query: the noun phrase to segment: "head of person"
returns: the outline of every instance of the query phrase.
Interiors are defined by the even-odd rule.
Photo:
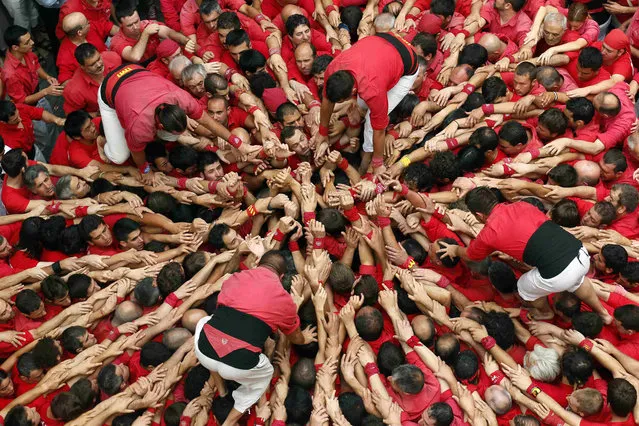
[[[235,250],[244,240],[234,229],[223,223],[218,223],[213,226],[209,232],[208,241],[212,248],[218,250]]]
[[[430,13],[438,17],[442,20],[443,27],[447,27],[451,20],[455,11],[455,4],[454,0],[434,0],[431,3]]]
[[[296,105],[291,102],[287,101],[278,106],[276,112],[277,121],[278,121],[284,126],[294,126],[303,128],[304,123],[303,118],[299,110]]]
[[[178,262],[170,262],[164,265],[158,274],[157,279],[157,285],[160,291],[161,295],[165,298],[171,293],[179,288],[185,281],[185,276],[183,266]]]
[[[69,293],[69,289],[65,281],[60,277],[56,275],[51,275],[41,281],[41,290],[46,300],[55,305],[64,306],[69,306],[71,303],[71,299]]]
[[[435,325],[433,321],[429,316],[423,315],[416,315],[411,322],[411,325],[413,329],[415,334],[425,346],[430,347],[433,345],[436,335]]]
[[[594,117],[595,111],[593,103],[587,97],[579,97],[575,98],[572,98],[566,103],[566,107],[564,113],[568,121],[569,127],[573,129],[579,129],[590,123]]]
[[[4,422],[6,426],[37,426],[41,424],[41,417],[37,410],[33,408],[26,406],[21,405],[17,405],[12,408],[7,414]]]
[[[227,41],[226,38],[229,33],[234,30],[241,29],[241,24],[239,19],[237,15],[233,12],[222,12],[219,17],[217,22],[218,34],[219,39],[222,45],[225,46]]]
[[[468,192],[465,198],[466,205],[467,205],[470,212],[480,221],[484,223],[498,202],[497,196],[487,187],[483,186],[475,188]]]
[[[577,183],[577,173],[574,167],[568,164],[561,164],[556,166],[549,170],[548,175],[548,183],[552,185],[556,185],[567,188],[571,187],[575,187]]]
[[[503,262],[495,261],[490,264],[488,271],[488,277],[490,282],[500,294],[515,294],[517,290],[517,279],[512,268]]]
[[[452,365],[454,361],[458,355],[460,351],[460,343],[457,337],[454,333],[444,333],[436,339],[434,347],[434,353],[442,359],[447,365]]]
[[[629,155],[632,160],[639,161],[639,134],[633,132],[626,140],[626,146],[628,150]]]
[[[192,177],[197,173],[198,167],[198,152],[193,147],[179,144],[171,150],[169,154],[169,161],[175,170],[177,171],[182,175],[188,177]]]
[[[297,386],[291,386],[284,402],[284,405],[286,409],[288,423],[292,423],[305,424],[309,421],[313,407],[312,404],[312,398],[309,391]]]
[[[176,402],[166,407],[163,416],[164,423],[168,426],[179,426],[181,417],[184,410],[187,404],[184,402]]]
[[[208,100],[207,105],[207,111],[209,116],[224,126],[228,126],[228,120],[230,109],[228,101],[224,96],[215,95]]]
[[[456,156],[450,151],[445,151],[441,152],[437,152],[430,163],[430,168],[433,178],[440,183],[445,184],[452,182],[461,175],[461,170]]]
[[[601,92],[593,98],[593,104],[598,113],[604,118],[611,118],[617,116],[621,110],[621,102],[618,97],[614,94],[609,92]]]
[[[179,87],[183,87],[184,85],[181,78],[182,71],[188,66],[192,64],[191,60],[184,55],[180,54],[171,59],[168,65],[169,71],[173,79]]]
[[[377,364],[380,371],[384,376],[390,376],[395,368],[406,363],[405,355],[403,351],[391,342],[384,342],[380,347],[377,356]]]
[[[614,324],[616,327],[619,334],[628,336],[633,334],[639,330],[639,306],[633,305],[624,305],[615,309],[614,314]]]
[[[458,355],[453,362],[452,368],[456,377],[461,383],[466,385],[471,384],[476,384],[478,383],[480,368],[480,362],[476,354],[470,350],[463,350]]]
[[[117,306],[114,312],[112,322],[113,326],[118,326],[127,322],[133,321],[141,317],[143,313],[142,308],[138,304],[131,301],[124,301]]]
[[[205,95],[204,81],[207,75],[206,70],[202,64],[192,64],[187,66],[182,70],[181,79],[183,85],[194,97],[199,98]]]
[[[336,262],[332,264],[330,273],[327,282],[336,293],[341,294],[350,294],[352,290],[355,279],[354,274],[351,268],[342,262]]]
[[[512,93],[508,89],[506,85],[502,79],[495,76],[493,76],[486,79],[482,85],[482,94],[486,103],[491,103],[495,104],[508,101],[512,97]]]
[[[449,80],[449,86],[457,85],[468,81],[472,77],[474,73],[474,69],[470,65],[466,64],[461,64],[455,67],[454,67],[451,73]]]
[[[562,14],[557,12],[547,13],[544,19],[542,30],[544,40],[548,46],[555,46],[560,44],[563,36],[567,28],[567,18]]]
[[[492,63],[496,62],[500,59],[504,52],[507,46],[497,35],[490,33],[484,33],[479,40],[478,43],[485,48],[488,54],[488,61]]]
[[[559,91],[563,85],[564,79],[562,75],[558,72],[556,68],[549,66],[542,66],[537,68],[536,79],[547,91]]]
[[[101,369],[97,378],[98,385],[101,391],[110,396],[114,395],[125,389],[129,380],[130,372],[128,366],[123,363],[117,364],[118,365],[111,363]]]
[[[219,4],[218,0],[204,0],[200,5],[199,10],[201,23],[203,24],[209,34],[217,30],[218,24],[218,20],[222,12],[222,9]]]
[[[3,370],[0,373],[0,397],[7,398],[14,397],[15,392],[15,388],[11,379],[10,373],[8,373]]]
[[[27,383],[38,383],[44,376],[44,369],[38,364],[33,352],[28,352],[19,356],[17,361],[16,366],[20,379]]]
[[[326,81],[326,97],[332,102],[337,103],[345,101],[353,95],[356,91],[355,80],[351,73],[345,70],[341,70],[333,73]]]
[[[580,160],[575,163],[574,166],[578,176],[577,185],[591,186],[595,186],[599,181],[601,173],[601,170],[598,163],[593,161],[587,160]]]
[[[415,50],[415,52],[426,60],[427,64],[431,63],[435,57],[437,53],[437,39],[432,34],[421,32],[416,34],[411,43]]]
[[[180,106],[166,103],[162,103],[155,108],[155,122],[157,130],[157,135],[162,139],[168,141],[176,141],[179,135],[180,135],[186,130],[187,120],[187,116],[184,110]]]
[[[105,68],[103,59],[101,54],[93,44],[89,43],[82,43],[75,48],[74,56],[79,65],[81,70],[90,76],[103,76]]]
[[[639,285],[639,262],[633,262],[629,262],[626,266],[621,272],[618,278],[618,283],[622,285],[625,289],[632,289],[638,285]],[[6,309],[3,311],[6,312]]]
[[[266,59],[263,54],[258,51],[254,49],[249,49],[242,52],[239,57],[238,64],[241,71],[248,77],[250,77],[255,74],[259,72],[266,72]]]
[[[27,318],[36,320],[43,318],[46,314],[46,309],[44,304],[36,292],[30,289],[25,289],[16,294],[15,304],[16,308]]]
[[[357,31],[357,29],[363,16],[363,13],[360,7],[356,6],[349,6],[340,8],[340,14],[341,22],[347,25],[349,29],[349,34],[352,41],[353,42],[357,41],[359,37]]]
[[[404,364],[397,367],[393,370],[392,375],[388,379],[390,385],[396,393],[407,395],[415,395],[421,392],[425,383],[424,374],[419,368],[411,364]]]
[[[5,154],[0,162],[2,168],[9,177],[18,177],[23,173],[27,166],[27,156],[21,148],[17,148],[11,150]],[[3,121],[2,106],[4,101],[0,101],[0,121]],[[8,102],[12,105],[14,103]],[[13,106],[14,110],[15,106]]]
[[[118,3],[115,9],[115,16],[121,31],[126,36],[133,39],[137,39],[142,35],[141,21],[136,8],[137,7],[137,3],[130,1],[123,1]]]
[[[471,43],[463,47],[459,54],[458,65],[467,64],[471,66],[474,70],[482,66],[487,62],[488,58],[488,53],[484,47],[479,44],[475,43]]]
[[[26,168],[23,175],[23,181],[26,187],[34,194],[46,199],[52,198],[55,194],[55,187],[52,182],[47,168],[39,163]]]
[[[58,199],[63,200],[78,199],[85,198],[89,193],[91,188],[87,182],[77,176],[67,175],[63,175],[58,181],[55,186],[55,193]]]
[[[285,24],[286,32],[294,47],[296,47],[303,42],[309,43],[311,40],[311,32],[310,23],[308,19],[303,15],[299,14],[295,14],[288,17]]]
[[[495,339],[497,343],[502,349],[507,350],[513,346],[516,340],[515,335],[515,330],[513,322],[507,313],[491,311],[486,313],[484,316],[483,323],[489,335]]]
[[[563,321],[570,322],[573,316],[581,310],[581,300],[572,293],[563,291],[565,292],[556,293],[551,296],[551,307],[553,310]]]
[[[419,426],[448,426],[452,424],[454,420],[454,414],[450,405],[444,402],[436,402],[424,410],[418,422]]]
[[[152,277],[148,277],[141,280],[135,285],[131,299],[133,301],[144,307],[149,307],[156,306],[160,299],[161,295],[156,281]]]
[[[251,42],[248,34],[245,30],[241,29],[237,29],[229,32],[226,37],[225,40],[227,48],[231,56],[237,64],[239,60],[241,53],[252,48]]]
[[[33,38],[30,33],[26,28],[16,25],[12,25],[7,27],[3,35],[4,40],[9,52],[10,52],[15,56],[21,56],[32,51],[34,44]]]
[[[198,160],[198,169],[202,177],[207,180],[212,181],[221,179],[224,175],[224,173],[221,162],[219,158],[215,153],[211,152],[204,152],[200,154]]]
[[[49,337],[45,337],[38,341],[32,351],[37,364],[44,369],[50,369],[60,362],[62,354],[62,347],[59,342]]]
[[[545,347],[541,345],[535,345],[532,351],[528,351],[524,356],[524,366],[531,374],[534,379],[549,383],[554,381],[561,371],[561,367],[559,354],[554,349]]]
[[[590,388],[586,388],[582,389],[578,389],[568,395],[567,399],[570,410],[580,416],[585,417],[592,416],[600,413],[604,406],[604,399],[602,395],[598,390]]]
[[[416,191],[425,192],[430,190],[434,184],[434,179],[429,166],[422,163],[411,163],[403,172],[402,177],[404,182],[411,190]]]
[[[93,121],[90,115],[85,110],[77,110],[68,114],[64,125],[64,130],[67,136],[73,140],[94,141],[97,139],[100,134],[98,128]]]
[[[523,8],[525,1],[523,0],[497,0],[494,5],[494,7],[497,11],[501,13],[506,12],[517,12]]]
[[[155,141],[146,145],[144,151],[146,160],[157,170],[163,173],[167,174],[172,172],[173,168],[170,163],[168,157],[168,153],[165,144]]]
[[[577,31],[580,30],[588,18],[588,9],[585,4],[575,2],[571,4],[568,10],[567,21],[568,28],[573,31]]]
[[[113,241],[113,236],[110,228],[106,224],[100,216],[96,215],[88,215],[81,220],[80,225],[80,231],[82,235],[89,244],[99,247],[108,247],[112,245]]]
[[[80,326],[72,326],[65,329],[60,336],[60,342],[63,349],[71,354],[77,354],[85,349],[94,345],[97,341],[94,335],[88,332],[87,328]]]
[[[299,71],[302,75],[307,77],[311,75],[313,64],[316,57],[316,50],[314,46],[309,42],[303,41],[296,46],[294,53],[295,62]]]
[[[140,364],[148,370],[152,370],[159,365],[167,361],[173,353],[167,346],[160,342],[151,341],[142,346],[140,352]]]
[[[538,136],[544,143],[549,142],[562,136],[566,131],[568,127],[568,121],[565,114],[560,110],[556,108],[550,108],[541,114],[538,119],[538,123],[536,127],[536,132]]]
[[[381,336],[383,329],[383,324],[384,320],[380,311],[372,306],[367,306],[361,308],[357,313],[355,319],[355,326],[360,336],[366,341],[375,341]]]
[[[144,241],[141,234],[141,228],[139,223],[129,218],[122,218],[115,223],[113,227],[113,234],[120,248],[124,250],[127,250],[132,248],[136,250],[143,250],[144,246]]]
[[[571,385],[576,385],[580,386],[586,383],[587,381],[592,375],[594,368],[593,360],[590,354],[584,350],[579,348],[565,352],[561,360],[562,371],[564,376]]]
[[[296,126],[287,126],[283,128],[281,135],[281,140],[286,143],[290,150],[294,152],[302,158],[307,158],[311,151],[311,150],[308,138],[305,133],[302,129]]]
[[[597,49],[593,47],[587,47],[582,49],[578,57],[577,64],[577,77],[579,81],[586,82],[595,78],[598,74],[603,64],[603,57],[601,52]]]
[[[502,151],[509,156],[515,156],[523,151],[529,141],[529,137],[525,127],[517,121],[512,120],[505,123],[500,130],[498,134],[499,138],[499,146]]]
[[[637,401],[637,392],[633,385],[625,379],[621,378],[615,378],[609,381],[608,380],[607,395],[607,399],[611,410],[616,416],[625,417],[631,413]]]
[[[616,184],[612,186],[609,196],[605,198],[615,207],[617,219],[636,210],[639,203],[639,192],[636,188],[629,184]]]
[[[570,228],[580,225],[580,217],[578,208],[576,203],[574,200],[564,199],[554,205],[547,213],[548,217],[555,223],[563,227]]]
[[[572,320],[572,324],[575,330],[576,330],[583,334],[585,337],[594,339],[598,337],[604,326],[603,321],[599,315],[593,312],[579,312],[573,316]]]
[[[513,84],[514,92],[518,95],[523,97],[527,95],[532,90],[535,80],[537,67],[529,62],[522,62],[515,67],[515,72],[513,78]]]
[[[65,34],[70,40],[75,41],[82,41],[86,40],[86,37],[89,32],[90,24],[88,20],[84,14],[80,12],[73,12],[68,14],[63,18],[62,23],[62,28]]]
[[[622,30],[615,28],[606,35],[603,41],[601,49],[604,64],[608,65],[612,64],[629,51],[630,47],[630,42],[626,34]]]
[[[329,55],[320,55],[315,58],[311,69],[311,73],[314,81],[320,91],[322,90],[325,83],[324,75],[326,69],[330,63],[334,59]]]
[[[596,269],[605,274],[618,274],[625,268],[628,262],[628,255],[626,251],[622,246],[615,244],[606,244],[601,248],[600,252],[595,254],[593,257],[593,262]]]
[[[487,405],[499,416],[506,414],[512,407],[512,399],[510,393],[503,387],[499,385],[492,385],[485,390],[484,399]]]

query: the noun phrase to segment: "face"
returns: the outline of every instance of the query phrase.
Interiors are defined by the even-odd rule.
[[[598,70],[596,71],[592,69],[588,68],[582,68],[577,62],[577,75],[579,80],[582,81],[588,81],[596,77],[598,73]]]
[[[13,125],[17,125],[21,122],[21,118],[17,109],[16,109],[14,113],[9,117],[8,124]]]
[[[241,53],[251,48],[249,43],[244,42],[238,46],[230,46],[229,45],[228,50],[230,54],[236,63],[239,63],[239,58]]]
[[[601,179],[604,181],[610,181],[615,179],[616,177],[615,166],[612,164],[608,164],[604,162],[603,158],[598,161],[601,171]]]
[[[6,377],[4,380],[0,381],[0,397],[8,397],[13,396],[14,392],[14,386],[12,381],[10,377]]]
[[[614,49],[609,46],[604,42],[601,49],[604,64],[611,64],[617,60],[624,52],[624,49]]]
[[[154,160],[154,164],[156,168],[160,171],[164,173],[170,173],[174,170],[168,159],[168,157],[159,157],[155,159]]]
[[[620,207],[619,206],[619,202],[620,192],[619,190],[611,190],[610,194],[605,198],[605,201],[607,201],[611,203],[616,208]]]
[[[219,161],[212,164],[206,165],[203,172],[204,179],[211,181],[215,181],[221,179],[224,175],[224,171],[220,162]]]
[[[219,12],[212,12],[211,14],[207,15],[201,15],[202,24],[203,24],[209,33],[210,33],[214,32],[217,28],[217,24],[219,16]]]
[[[86,349],[96,344],[98,342],[97,341],[96,337],[92,334],[88,332],[85,332],[85,333],[81,339],[82,347],[84,349]]]
[[[601,222],[601,216],[600,214],[596,212],[594,208],[590,208],[584,215],[581,220],[581,225],[586,226],[597,228],[600,226]]]
[[[211,99],[208,103],[208,112],[209,116],[221,124],[226,127],[228,122],[228,109],[225,105],[225,102],[220,99]]]
[[[524,146],[525,145],[519,145],[515,146],[511,145],[508,141],[501,139],[500,138],[498,143],[500,148],[506,155],[511,156],[516,155],[520,153]]]
[[[197,98],[204,96],[205,92],[204,81],[204,77],[199,74],[195,74],[192,79],[188,81],[184,81],[185,86],[191,94]]]
[[[91,239],[90,243],[98,247],[108,247],[112,245],[113,241],[112,233],[107,225],[102,222],[96,229],[89,233]]]
[[[494,4],[494,8],[499,11],[501,11],[505,10],[506,6],[506,4],[505,0],[495,0]]]
[[[124,34],[128,37],[136,39],[140,37],[141,33],[140,20],[138,12],[136,11],[130,16],[120,19],[120,26]]]
[[[227,249],[230,250],[236,249],[243,241],[243,239],[239,236],[235,230],[231,229],[230,230],[230,231],[226,233],[223,237],[223,241],[225,244]]]
[[[462,68],[458,67],[453,70],[450,77],[449,86],[453,86],[458,85],[464,82],[468,81],[468,73]]]
[[[567,117],[569,126],[573,129],[577,129],[578,128],[578,124],[577,124],[574,119],[574,115],[567,107],[564,111],[564,115]]]
[[[54,305],[63,306],[69,306],[71,305],[71,301],[68,291],[67,294],[65,296],[58,299],[52,300],[52,302]]]
[[[40,415],[35,408],[25,407],[25,411],[27,419],[29,420],[31,424],[38,425],[41,423],[41,417]]]
[[[81,134],[82,138],[86,140],[91,141],[95,140],[99,136],[99,132],[97,127],[94,122],[90,119],[87,119],[83,126],[82,125]]]
[[[290,36],[292,42],[295,47],[303,42],[310,42],[311,38],[311,31],[308,25],[300,25],[294,29],[293,36]]]
[[[293,136],[287,139],[286,142],[290,149],[297,154],[301,156],[305,156],[309,154],[310,148],[309,142],[304,132],[298,129]]]
[[[91,283],[87,290],[87,297],[89,297],[96,293],[96,292],[100,290],[100,288],[97,284],[95,280],[92,277],[91,279]]]
[[[577,31],[578,30],[582,27],[585,22],[585,20],[583,21],[573,21],[569,20],[567,24],[568,28],[573,31]]]
[[[513,84],[515,93],[520,96],[525,96],[532,90],[533,80],[527,76],[514,74],[514,80]]]
[[[595,268],[599,271],[603,272],[607,269],[604,257],[601,253],[596,253],[593,257],[593,263]]]
[[[234,29],[218,29],[218,36],[220,41],[222,45],[226,47],[226,36]]]
[[[124,382],[127,383],[129,379],[130,376],[130,372],[129,367],[123,364],[120,364],[116,365],[115,373],[119,376],[123,378]]]
[[[313,75],[313,79],[318,88],[323,86],[324,84],[324,76],[325,72],[321,72]]]
[[[418,423],[421,426],[434,426],[438,423],[436,423],[436,419],[433,419],[429,414],[429,410],[424,410],[424,411]]]
[[[295,51],[295,58],[296,64],[299,70],[304,76],[308,76],[311,74],[311,70],[314,58],[311,48],[301,48]]]
[[[20,43],[18,46],[14,46],[11,48],[15,51],[20,53],[25,54],[31,51],[34,45],[34,42],[32,38],[30,33],[28,33],[20,37]]]
[[[34,186],[33,191],[35,194],[45,198],[49,198],[54,196],[55,192],[55,188],[48,174],[44,172],[40,172],[34,181]]]
[[[2,243],[0,243],[0,258],[6,258],[11,256],[13,251],[13,248],[6,238],[2,238]]]
[[[10,304],[3,300],[0,300],[0,321],[2,322],[6,322],[13,318],[15,316],[15,312]]]
[[[565,32],[565,30],[559,25],[549,23],[545,23],[543,27],[543,35],[544,39],[549,46],[554,46],[559,44]]]
[[[28,315],[29,318],[34,319],[38,319],[44,317],[46,314],[46,309],[44,303],[41,302],[39,308],[32,312],[32,313]]]
[[[428,251],[428,256],[430,259],[431,263],[432,263],[437,266],[441,266],[442,264],[441,260],[440,259],[437,255],[437,251],[441,248],[438,242],[436,242],[433,248],[429,250]]]
[[[139,251],[144,249],[144,241],[141,235],[141,231],[138,229],[133,231],[129,234],[126,242],[120,242],[120,245],[127,249],[133,248]]]
[[[283,126],[291,126],[302,127],[304,123],[301,115],[299,111],[296,110],[294,113],[286,115],[283,116]]]
[[[556,138],[557,135],[551,133],[549,129],[544,125],[540,123],[537,124],[536,130],[537,134],[542,141],[547,142],[551,141]]]

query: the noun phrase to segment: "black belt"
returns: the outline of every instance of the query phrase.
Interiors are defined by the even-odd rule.
[[[582,244],[578,239],[555,223],[549,220],[543,223],[533,234],[528,241],[524,250],[523,257],[524,262],[532,266],[537,267],[541,276],[546,279],[552,278],[558,275],[577,257]]]
[[[115,96],[122,83],[128,78],[140,72],[146,71],[151,72],[146,69],[138,65],[132,64],[124,64],[114,69],[106,75],[101,86],[101,96],[103,101],[112,108],[115,108]]]
[[[416,73],[418,69],[417,55],[413,48],[405,42],[392,35],[389,33],[379,33],[375,35],[381,38],[392,44],[399,53],[403,63],[404,67],[404,75],[412,75]]]

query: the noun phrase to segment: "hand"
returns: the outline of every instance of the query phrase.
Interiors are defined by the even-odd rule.
[[[521,365],[518,365],[517,369],[514,369],[505,364],[502,363],[502,369],[506,375],[510,378],[511,381],[516,387],[525,392],[532,383],[527,371],[523,369]]]
[[[459,246],[441,241],[440,240],[439,244],[441,248],[437,251],[437,254],[441,255],[442,258],[447,257],[451,259],[458,257],[458,251]]]
[[[19,284],[0,290],[0,299],[10,302],[12,298],[23,290],[24,290],[24,285],[20,284]],[[46,279],[46,274],[45,277]]]
[[[143,33],[147,35],[147,36],[151,36],[155,34],[159,33],[160,29],[161,28],[159,24],[153,23],[148,25],[147,25],[143,31]]]
[[[562,336],[562,339],[568,343],[572,345],[577,346],[585,339],[585,336],[577,330],[572,329],[570,330],[565,330]]]
[[[15,347],[19,348],[26,342],[27,338],[24,336],[26,332],[21,332],[12,330],[8,330],[0,333],[0,342],[9,343]]]
[[[85,302],[87,301],[83,302],[79,302],[72,305],[65,310],[66,313],[71,316],[76,315],[84,315],[89,313],[92,311],[93,307],[91,302]]]
[[[313,342],[317,342],[317,336],[316,327],[312,326],[308,326],[303,330],[301,331],[304,338],[304,343],[302,344],[308,344]]]
[[[390,314],[398,311],[399,309],[397,303],[397,291],[390,289],[384,285],[384,290],[379,292],[379,302],[382,307]]]
[[[395,330],[397,334],[395,337],[400,341],[406,343],[414,334],[414,333],[409,321],[406,319],[401,319],[395,323]]]
[[[62,96],[64,88],[63,86],[56,84],[55,85],[51,85],[43,89],[46,95],[51,96]]]

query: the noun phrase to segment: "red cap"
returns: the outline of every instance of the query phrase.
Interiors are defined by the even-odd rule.
[[[422,17],[417,27],[417,31],[429,33],[434,35],[438,34],[441,30],[443,22],[441,18],[431,13],[425,13]]]
[[[181,48],[176,42],[168,38],[160,42],[156,50],[156,54],[158,58],[166,58],[171,56],[176,53],[176,51]]]
[[[265,106],[271,115],[275,115],[278,107],[284,103],[288,101],[285,93],[283,89],[279,88],[268,88],[264,90],[262,97]]]
[[[606,36],[603,41],[609,47],[617,50],[624,49],[628,50],[630,46],[630,43],[628,38],[624,32],[618,29],[614,29],[609,32]]]

